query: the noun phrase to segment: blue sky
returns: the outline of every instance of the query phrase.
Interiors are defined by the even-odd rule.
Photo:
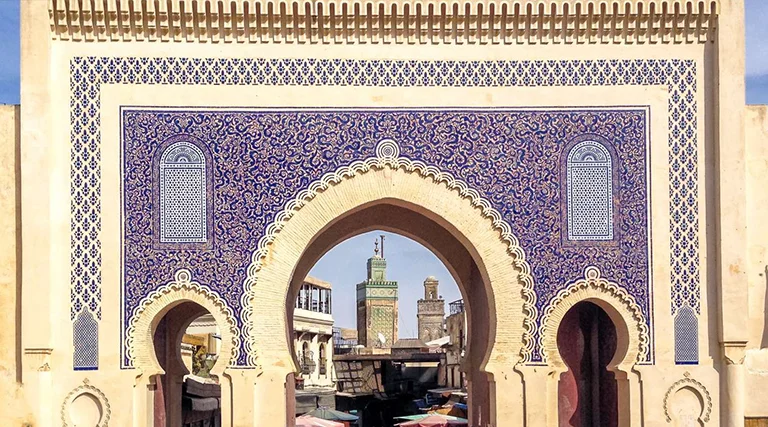
[[[19,8],[19,0],[0,0],[0,104],[19,104],[20,53]]]
[[[333,286],[333,316],[337,326],[354,328],[356,324],[356,301],[355,286],[367,277],[367,259],[373,255],[374,242],[381,233],[385,235],[385,255],[387,262],[387,279],[399,281],[399,337],[417,337],[416,305],[419,298],[424,298],[423,281],[430,275],[435,276],[440,282],[438,293],[446,300],[446,312],[450,302],[461,298],[457,285],[446,268],[438,258],[422,245],[405,237],[387,232],[373,231],[356,236],[341,243],[326,253],[311,271],[310,275],[329,281]]]
[[[416,300],[423,295],[422,281],[429,275],[434,275],[441,281],[440,294],[449,302],[460,298],[458,288],[445,267],[431,252],[417,243],[401,236],[387,233],[386,247],[389,270],[389,279],[400,281],[400,336],[405,337],[416,335]],[[372,255],[373,243],[380,231],[363,234],[345,241],[328,252],[313,269],[311,274],[331,282],[334,287],[334,316],[339,326],[355,327],[355,285],[365,279],[367,258]],[[768,104],[768,14],[768,0],[746,0],[746,95],[748,104]],[[0,0],[0,104],[19,104],[19,51],[19,0]]]
[[[746,88],[747,104],[768,104],[768,23],[768,1],[762,0],[746,0],[745,4],[746,8]]]

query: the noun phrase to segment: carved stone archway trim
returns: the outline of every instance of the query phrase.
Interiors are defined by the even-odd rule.
[[[672,423],[672,417],[670,411],[670,404],[669,399],[674,393],[683,388],[688,387],[696,391],[702,400],[703,404],[702,412],[699,417],[699,421],[703,424],[709,422],[713,405],[711,395],[702,383],[690,377],[690,373],[685,371],[684,376],[685,377],[672,384],[666,392],[663,400],[663,404],[665,416],[668,423]]]
[[[108,400],[105,394],[98,388],[92,385],[86,377],[81,385],[72,390],[64,399],[61,409],[61,415],[62,425],[65,427],[76,426],[71,419],[69,410],[71,405],[76,398],[84,394],[92,396],[98,403],[101,413],[101,417],[95,427],[105,427],[109,425],[111,414],[111,408]]]
[[[515,316],[519,317],[522,311],[521,325],[509,325],[511,317],[495,326],[510,329],[509,333],[497,333],[506,338],[520,334],[521,338],[501,341],[510,346],[522,346],[518,353],[523,362],[530,361],[533,348],[537,313],[533,278],[523,250],[508,223],[489,201],[465,182],[433,166],[401,156],[399,146],[393,140],[382,140],[376,148],[376,156],[352,163],[322,177],[297,194],[274,219],[259,242],[248,270],[241,301],[244,327],[243,337],[249,365],[255,363],[254,357],[255,341],[254,325],[262,322],[254,320],[254,309],[261,304],[255,304],[257,286],[259,299],[263,301],[273,290],[270,286],[256,284],[263,279],[262,269],[275,257],[273,244],[280,237],[288,221],[296,222],[297,213],[325,193],[335,191],[340,194],[334,204],[352,209],[370,201],[386,198],[402,199],[420,205],[424,202],[433,201],[433,211],[440,215],[461,212],[454,226],[466,235],[473,234],[478,227],[485,227],[484,231],[492,231],[493,239],[483,237],[493,244],[502,243],[505,247],[503,253],[484,254],[489,257],[500,255],[495,259],[488,261],[490,265],[501,263],[512,267],[516,274],[514,279],[498,277],[491,285],[498,287],[505,283],[508,289],[495,288],[491,298],[497,299],[495,306],[499,313],[508,313],[516,311]],[[418,178],[416,186],[413,181],[398,187],[389,182],[390,187],[383,189],[381,183],[365,188],[353,188],[354,195],[338,188],[359,187],[360,180],[350,178],[369,175],[381,172],[388,176],[387,181],[397,174]],[[316,232],[326,225],[326,219],[338,214],[325,213],[328,217],[306,218],[306,232]],[[509,291],[522,298],[522,306],[500,304],[498,298],[513,298]],[[281,249],[297,255],[306,248],[303,243],[289,245],[291,249]],[[483,241],[477,241],[475,247],[483,247]],[[278,296],[285,298],[285,292],[280,291]],[[436,193],[442,196],[434,203]],[[281,289],[287,286],[286,282],[281,285]],[[507,356],[506,361],[515,363]],[[511,282],[518,288],[514,291]]]
[[[159,321],[170,309],[183,302],[194,302],[206,309],[214,318],[219,328],[221,335],[221,344],[218,361],[211,371],[211,375],[219,375],[234,362],[239,348],[240,339],[234,315],[231,309],[226,305],[225,301],[207,287],[192,280],[190,270],[180,269],[175,274],[175,280],[159,288],[148,295],[134,311],[131,322],[127,332],[127,354],[134,367],[142,370],[142,375],[151,376],[165,373],[157,359],[154,348],[154,331]]]
[[[247,311],[241,317],[246,325],[243,340],[250,358],[253,349],[258,349],[264,373],[255,384],[255,393],[264,398],[257,422],[265,423],[286,417],[284,378],[298,369],[291,350],[293,336],[290,318],[293,306],[291,287],[306,250],[335,224],[365,209],[381,204],[388,204],[409,210],[430,220],[463,247],[477,267],[476,286],[483,286],[482,300],[468,306],[469,329],[484,327],[485,341],[473,341],[469,347],[483,349],[473,354],[472,370],[484,374],[478,385],[486,378],[492,379],[494,388],[505,391],[485,397],[495,400],[476,403],[478,412],[488,408],[488,417],[523,423],[520,412],[522,385],[514,369],[515,365],[529,355],[536,312],[531,271],[523,252],[509,225],[492,205],[466,183],[432,166],[400,156],[398,145],[386,139],[378,144],[375,157],[352,163],[315,181],[288,203],[266,232],[253,256],[245,286],[243,306]],[[472,298],[470,281],[459,282],[464,297]]]
[[[561,322],[566,313],[576,304],[583,301],[594,302],[606,311],[616,325],[617,333],[617,356],[610,365],[626,372],[637,362],[645,359],[650,349],[649,331],[642,310],[633,297],[617,284],[602,278],[598,268],[591,266],[585,269],[585,276],[558,293],[543,312],[540,345],[543,360],[551,367],[563,371],[567,368],[557,348],[557,333]],[[620,355],[622,344],[626,349],[626,354]]]
[[[547,426],[554,427],[559,425],[559,406],[558,391],[561,374],[568,369],[558,349],[557,338],[559,327],[566,313],[575,305],[584,301],[594,303],[604,310],[614,323],[616,330],[617,345],[616,354],[606,368],[614,373],[618,388],[618,426],[625,427],[636,424],[631,417],[641,411],[638,405],[639,400],[631,398],[640,394],[639,376],[629,375],[636,363],[645,359],[650,347],[648,327],[641,309],[632,296],[617,284],[604,279],[597,267],[590,266],[585,269],[584,277],[572,283],[556,295],[543,312],[540,340],[540,347],[543,359],[551,369],[547,383]]]

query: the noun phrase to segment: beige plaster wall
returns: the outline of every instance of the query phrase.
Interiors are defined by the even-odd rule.
[[[482,106],[491,103],[500,106],[546,106],[556,101],[561,106],[649,105],[651,117],[651,149],[652,197],[654,277],[654,304],[657,308],[656,327],[656,365],[638,368],[657,384],[670,384],[682,377],[684,371],[691,371],[713,391],[717,389],[717,377],[709,359],[703,358],[702,367],[674,367],[672,335],[662,332],[672,330],[669,309],[669,266],[668,225],[664,220],[668,214],[667,124],[666,87],[582,88],[560,88],[556,90],[527,88],[447,88],[413,88],[403,89],[381,88],[343,88],[199,87],[192,93],[184,86],[137,86],[111,85],[103,89],[102,110],[116,112],[119,105],[156,105],[163,100],[174,99],[176,104],[192,107],[244,105],[259,106],[323,105],[414,106],[436,105],[455,106]],[[109,213],[104,223],[105,236],[112,236],[119,228],[118,170],[109,170],[104,173],[104,210]],[[547,369],[532,369],[526,379],[530,386],[527,401],[530,425],[540,425],[546,414],[542,409],[546,401],[540,393],[536,393],[536,378],[546,379]],[[117,161],[119,126],[116,113],[104,114],[102,121],[104,151],[103,160],[113,164]],[[649,387],[634,392],[639,408],[640,394],[653,403],[645,408],[645,417],[662,423],[664,418],[662,401],[666,387]],[[117,287],[119,282],[118,240],[107,237],[104,241],[104,279]],[[708,338],[704,315],[700,330],[703,356],[709,354]],[[119,304],[117,292],[113,290],[104,296],[104,304],[114,306]],[[106,313],[103,323],[116,326],[118,313]],[[102,346],[119,346],[118,337],[104,337]],[[263,331],[273,336],[280,333]],[[102,351],[117,351],[111,347]],[[509,408],[516,411],[522,408]],[[263,409],[268,405],[259,405]]]
[[[746,415],[753,417],[768,416],[768,394],[757,390],[768,390],[768,328],[766,328],[766,311],[768,311],[768,294],[767,290],[768,278],[768,216],[768,106],[750,106],[745,109],[746,122],[745,127],[746,140],[747,202],[749,263],[748,268],[749,322],[749,342],[745,360],[747,372],[746,379],[746,389],[752,391],[747,393]]]
[[[746,187],[748,196],[747,200],[749,261],[749,317],[750,321],[749,340],[749,349],[768,347],[768,330],[765,323],[765,316],[768,303],[766,292],[766,285],[768,281],[768,224],[765,220],[768,216],[768,106],[748,106],[745,110],[746,122],[745,127],[747,156],[747,178]]]
[[[304,386],[333,387],[335,378],[332,360],[333,354],[333,318],[331,314],[315,312],[310,310],[295,308],[293,315],[293,331],[299,338],[294,340],[294,350],[299,361],[304,342],[308,343],[316,365],[315,369],[309,374],[299,374],[305,381]],[[326,374],[320,375],[320,348],[321,344],[325,346]]]
[[[33,419],[30,410],[23,398],[23,388],[21,384],[21,333],[20,314],[21,272],[20,268],[21,258],[20,186],[19,173],[20,150],[19,107],[11,105],[0,105],[0,184],[0,241],[2,245],[0,252],[0,316],[0,416],[3,421],[18,425]]]
[[[25,174],[38,179],[25,181],[28,205],[37,207],[34,197],[42,198],[41,209],[25,210],[25,242],[32,253],[42,253],[43,268],[28,260],[24,265],[35,291],[49,297],[25,302],[25,313],[51,313],[36,320],[24,339],[54,349],[50,359],[51,373],[29,375],[29,381],[47,385],[46,398],[33,398],[43,419],[40,425],[54,425],[65,396],[86,378],[103,390],[113,407],[134,409],[113,412],[113,425],[146,425],[146,414],[140,410],[147,391],[134,386],[141,372],[119,369],[120,278],[119,273],[119,169],[102,168],[102,241],[104,257],[102,281],[104,316],[100,325],[100,371],[83,373],[72,371],[72,345],[68,303],[48,303],[69,300],[69,215],[69,205],[69,61],[73,56],[240,57],[267,58],[451,59],[458,60],[502,59],[614,59],[637,58],[694,59],[698,69],[699,176],[702,308],[699,327],[701,366],[675,367],[669,309],[669,228],[667,142],[667,89],[660,87],[556,88],[483,88],[465,89],[445,88],[393,89],[389,88],[199,87],[120,86],[102,91],[102,143],[104,164],[117,164],[118,105],[207,106],[236,106],[247,107],[336,105],[341,106],[590,106],[651,105],[652,125],[651,145],[653,293],[656,365],[639,367],[631,374],[643,379],[639,390],[632,392],[643,412],[632,418],[651,426],[664,424],[663,399],[665,390],[688,371],[707,387],[718,408],[718,373],[713,369],[719,356],[716,304],[707,303],[716,296],[717,280],[707,280],[717,257],[708,253],[709,227],[706,200],[713,198],[713,187],[705,184],[715,162],[711,150],[714,143],[713,81],[704,81],[705,73],[714,73],[710,44],[638,45],[437,45],[286,45],[123,42],[79,43],[54,41],[35,33],[28,37],[36,48],[25,55],[25,68],[30,71],[22,103],[42,107],[24,125],[29,136],[24,142],[32,155],[38,150],[42,156],[25,160]],[[546,422],[545,400],[536,389],[549,373],[545,368],[525,368],[528,425],[537,426]],[[253,411],[265,411],[280,398],[264,399],[254,392],[237,395],[235,425],[247,425]],[[283,390],[284,376],[267,373],[256,381],[269,384],[270,390]],[[231,372],[233,384],[252,389],[255,379],[247,372]],[[26,27],[35,27],[38,32],[47,31],[47,14],[30,14]],[[510,383],[521,382],[508,365],[502,368]]]
[[[328,335],[306,334],[301,336],[303,338],[294,341],[294,347],[298,353],[297,358],[302,350],[305,342],[309,345],[309,350],[313,355],[313,360],[316,365],[313,371],[309,374],[299,374],[300,377],[304,379],[304,387],[333,387],[335,378],[334,366],[332,362],[333,356],[333,345],[332,336]],[[326,373],[320,375],[320,349],[321,345],[325,345]]]

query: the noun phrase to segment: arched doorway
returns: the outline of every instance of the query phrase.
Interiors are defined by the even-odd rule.
[[[454,342],[456,349],[449,345],[445,325],[450,321],[465,320],[465,312],[458,313],[449,319],[446,302],[460,300],[462,296],[450,272],[437,256],[422,244],[405,236],[379,229],[355,235],[332,247],[312,268],[301,284],[293,310],[294,344],[301,370],[296,376],[295,413],[297,417],[322,407],[353,413],[359,417],[359,426],[391,425],[401,421],[394,417],[414,415],[435,404],[446,404],[452,415],[467,418],[465,390],[459,385],[451,396],[448,392],[445,372],[449,353],[457,366],[459,342]],[[441,393],[429,392],[436,389],[444,389]]]
[[[640,395],[640,372],[633,369],[639,360],[643,360],[649,349],[648,327],[641,310],[633,298],[616,283],[602,277],[598,267],[590,266],[585,268],[584,277],[571,283],[543,310],[541,346],[544,358],[551,369],[547,386],[547,413],[557,415],[547,417],[547,425],[551,427],[583,425],[580,417],[574,417],[579,398],[575,377],[571,382],[569,395],[562,396],[560,383],[564,382],[563,391],[567,393],[569,377],[561,375],[574,368],[592,371],[596,366],[597,376],[593,375],[585,382],[585,390],[591,390],[586,385],[599,381],[602,374],[607,387],[612,387],[606,374],[612,375],[616,390],[615,395],[617,419],[615,425],[622,427],[642,423],[637,416],[641,410],[635,397]],[[568,412],[560,405],[566,396],[571,403]],[[593,423],[594,418],[587,418],[587,425],[605,425]],[[610,397],[601,404],[611,407],[612,403]],[[591,350],[596,347],[590,343],[596,343],[597,353],[594,357]],[[601,403],[593,398],[591,402]],[[600,355],[601,342],[603,349]]]
[[[301,283],[317,260],[330,248],[353,235],[378,229],[406,236],[429,248],[446,265],[462,291],[467,310],[467,388],[473,402],[469,409],[473,425],[495,425],[499,419],[515,424],[523,424],[523,383],[515,364],[531,355],[533,322],[536,312],[531,269],[511,228],[489,202],[466,183],[438,170],[399,156],[399,149],[390,141],[382,141],[377,149],[377,156],[339,169],[310,184],[275,217],[253,256],[244,285],[246,292],[243,312],[245,348],[249,363],[264,368],[252,390],[261,400],[254,419],[261,424],[285,418],[291,426],[291,391],[285,381],[300,369],[294,346],[291,315]],[[257,333],[254,324],[262,330],[283,329],[283,340],[275,340],[273,335]],[[285,392],[277,395],[276,384],[282,384]],[[497,313],[503,314],[504,322],[497,321]]]
[[[203,306],[191,301],[183,301],[173,307],[158,320],[153,335],[153,342],[156,358],[164,373],[155,376],[155,387],[153,398],[153,427],[174,427],[179,426],[212,427],[221,425],[221,385],[217,376],[210,374],[216,362],[219,349],[220,332],[212,315]]]
[[[305,279],[316,263],[326,252],[340,243],[356,235],[375,230],[381,230],[407,237],[432,251],[448,270],[458,285],[466,305],[467,329],[476,332],[468,335],[463,369],[467,374],[470,418],[477,420],[477,425],[485,425],[493,416],[493,403],[491,399],[493,379],[482,369],[485,357],[492,342],[489,334],[495,311],[488,309],[488,299],[480,268],[465,247],[444,228],[419,211],[420,207],[399,201],[385,200],[364,206],[339,218],[331,225],[321,232],[305,250],[294,271],[285,309],[292,315],[288,321],[293,325],[293,310]],[[289,400],[288,405],[289,426],[293,425],[290,415],[294,410]],[[298,357],[295,362],[301,371],[304,360]],[[301,348],[291,354],[304,354],[303,342]]]
[[[239,345],[240,339],[232,310],[212,291],[194,280],[189,270],[179,269],[175,274],[173,280],[156,290],[136,311],[127,332],[128,355],[138,375],[134,389],[135,415],[138,425],[155,426],[171,425],[166,414],[170,414],[179,422],[179,402],[182,386],[179,380],[188,371],[181,353],[181,341],[190,324],[205,315],[215,326],[219,336],[216,340],[216,362],[207,366],[207,374],[217,379],[220,386],[221,426],[232,426],[232,377],[224,371],[230,366]],[[165,402],[172,406],[169,412]],[[162,392],[162,399],[157,395]]]
[[[616,328],[608,314],[597,305],[586,300],[575,305],[565,314],[557,333],[558,350],[569,370],[561,374],[558,393],[559,426],[564,427],[618,427],[618,405],[617,384],[614,374],[608,368],[617,351],[617,337]]]

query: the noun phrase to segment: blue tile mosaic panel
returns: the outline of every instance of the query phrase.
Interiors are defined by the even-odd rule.
[[[665,85],[669,92],[669,143],[670,213],[671,287],[672,313],[687,304],[698,315],[700,308],[698,185],[697,105],[696,101],[697,73],[695,61],[670,59],[637,60],[437,61],[346,60],[231,58],[148,58],[76,57],[70,63],[72,165],[71,174],[72,259],[71,282],[71,317],[73,321],[84,310],[90,311],[98,322],[101,309],[100,181],[101,177],[100,89],[102,84],[243,85],[311,86],[318,85],[367,86],[417,86],[472,87],[525,86],[529,87],[558,86]],[[130,317],[129,303],[125,304],[124,317]]]
[[[698,342],[698,319],[693,309],[687,306],[684,306],[679,309],[674,318],[675,350],[675,360],[676,364],[697,364],[699,359]]]
[[[635,297],[649,319],[650,301],[648,246],[647,114],[645,109],[540,111],[502,110],[356,110],[318,111],[309,109],[276,111],[156,110],[124,108],[123,112],[124,228],[124,278],[125,312],[132,312],[151,289],[147,283],[165,283],[178,268],[194,269],[196,280],[219,292],[231,307],[238,308],[253,250],[269,225],[284,206],[313,181],[355,161],[375,156],[377,142],[385,139],[398,140],[402,156],[438,168],[469,184],[492,203],[512,227],[532,268],[538,302],[545,304],[589,265],[598,266],[605,276],[621,284]],[[151,222],[157,220],[151,188],[160,185],[153,181],[152,161],[166,140],[184,135],[203,142],[213,155],[213,208],[215,244],[208,250],[152,250]],[[621,233],[616,246],[596,248],[587,244],[570,247],[562,245],[565,219],[561,217],[563,148],[571,141],[588,134],[609,141],[617,152],[618,180],[615,186]]]

